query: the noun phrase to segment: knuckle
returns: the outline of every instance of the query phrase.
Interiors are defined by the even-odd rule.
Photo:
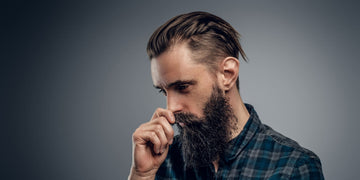
[[[150,135],[149,136],[154,140],[158,139],[157,138],[157,136],[155,132],[150,132]]]
[[[141,132],[139,132],[138,128],[137,130],[133,132],[132,137],[133,142],[135,142],[139,140],[140,138],[141,140],[140,134],[141,136]]]
[[[166,118],[162,116],[155,118],[153,121],[157,123],[161,123],[160,124],[164,122],[165,119],[166,121]]]
[[[135,131],[135,133],[141,133],[143,131],[145,131],[143,130],[147,128],[146,127],[150,124],[148,123],[144,123],[140,125]]]
[[[139,132],[140,130],[141,132],[140,128],[137,128],[133,133],[132,135],[133,137],[138,136]]]
[[[167,121],[166,117],[162,116],[158,118],[160,123],[163,123]]]
[[[137,129],[137,130],[142,129],[148,124],[146,123],[144,123],[140,125]]]
[[[157,125],[155,126],[155,130],[157,133],[161,133],[162,129],[161,125]]]
[[[170,129],[169,134],[172,138],[174,136],[174,132],[175,131],[171,130]]]

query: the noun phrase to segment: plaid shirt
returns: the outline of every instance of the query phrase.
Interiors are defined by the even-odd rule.
[[[237,137],[230,141],[225,153],[220,156],[218,171],[216,173],[213,164],[196,169],[185,169],[181,151],[181,144],[178,137],[175,137],[174,142],[171,146],[167,157],[159,169],[157,173],[156,179],[246,179],[271,179],[275,180],[282,179],[324,179],[320,159],[312,152],[302,147],[296,142],[286,137],[275,131],[268,126],[261,123],[255,109],[250,105],[246,103],[246,108],[251,115],[243,130]]]

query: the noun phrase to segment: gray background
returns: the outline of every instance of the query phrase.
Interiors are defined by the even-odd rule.
[[[114,1],[87,1],[63,1],[35,2],[15,0],[1,5],[1,39],[0,89],[1,147],[1,169],[0,179],[74,180],[83,179],[127,179],[131,161],[131,135],[138,125],[147,121],[157,107],[165,107],[165,100],[152,86],[148,59],[145,50],[148,38],[157,27],[175,15],[196,10],[208,11],[224,18],[240,32],[244,49],[250,60],[249,64],[241,62],[240,73],[241,94],[245,102],[253,104],[263,122],[317,153],[321,159],[326,179],[358,179],[360,148],[358,138],[359,117],[359,46],[359,3],[348,1],[244,1],[135,1],[130,2]]]

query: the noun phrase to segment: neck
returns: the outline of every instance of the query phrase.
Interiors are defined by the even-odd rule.
[[[250,116],[248,112],[236,87],[233,88],[227,92],[226,96],[229,98],[229,102],[231,106],[236,119],[235,126],[236,124],[236,127],[232,133],[231,139],[233,139],[239,135],[247,122]]]

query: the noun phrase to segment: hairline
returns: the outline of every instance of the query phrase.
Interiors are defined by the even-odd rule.
[[[193,61],[194,63],[204,65],[210,74],[215,75],[218,70],[220,60],[218,59],[222,58],[226,58],[225,56],[221,57],[210,57],[216,59],[212,59],[216,62],[215,68],[213,64],[206,63],[209,61],[201,61],[201,59],[208,58],[209,58],[210,54],[202,55],[198,52],[195,51],[189,47],[189,43],[190,39],[183,39],[177,38],[176,40],[174,39],[171,44],[167,47],[165,51],[156,56],[153,56],[150,60],[151,62],[154,58],[155,59],[163,54],[168,52],[174,49],[175,47],[183,45],[190,53],[191,57],[190,57],[192,62]]]

